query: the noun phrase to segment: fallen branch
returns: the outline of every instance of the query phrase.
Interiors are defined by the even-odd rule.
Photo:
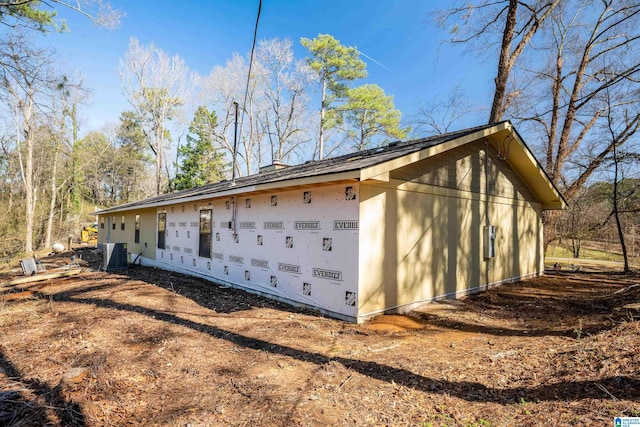
[[[624,293],[634,288],[639,287],[640,287],[640,284],[635,284],[618,290],[613,293],[614,295],[617,294]]]
[[[399,346],[401,344],[397,343],[390,346],[377,349],[370,350],[373,352],[378,352],[392,349]]]
[[[345,384],[352,378],[353,374],[351,374],[343,381],[342,381],[338,388],[341,389],[344,385]]]
[[[617,398],[610,392],[601,384],[599,383],[595,383],[596,386],[601,390],[608,394],[614,401],[618,401],[619,399]]]

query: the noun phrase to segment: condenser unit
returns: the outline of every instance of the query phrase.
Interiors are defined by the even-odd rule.
[[[127,254],[127,243],[105,243],[103,246],[103,265],[105,271],[109,271],[126,269],[128,265]]]

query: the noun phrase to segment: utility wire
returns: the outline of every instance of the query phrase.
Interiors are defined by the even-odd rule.
[[[261,13],[262,4],[262,0],[259,0],[258,12],[255,25],[249,65],[246,84],[244,98],[242,106],[242,111],[239,130],[242,130],[243,126],[243,122],[246,110],[246,103],[247,99],[251,73],[257,36],[258,26]],[[234,154],[233,152],[234,160],[234,168],[237,154],[237,147],[234,147]]]

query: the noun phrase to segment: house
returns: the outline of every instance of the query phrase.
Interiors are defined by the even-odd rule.
[[[329,315],[357,323],[385,311],[402,312],[435,299],[465,295],[497,284],[543,274],[543,210],[566,208],[565,201],[509,121],[411,141],[394,143],[387,146],[290,167],[272,165],[258,174],[129,203],[98,212],[99,242],[126,242],[131,262],[194,275],[298,305],[313,307]]]

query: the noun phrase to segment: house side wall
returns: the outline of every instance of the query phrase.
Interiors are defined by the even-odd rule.
[[[128,211],[98,216],[98,243],[113,242],[127,243],[127,247],[129,262],[133,262],[141,252],[144,257],[152,259],[155,258],[157,230],[157,224],[156,209],[140,209],[142,210]],[[139,243],[135,243],[135,220],[136,214],[140,214],[140,239]],[[121,226],[122,220],[122,216],[124,216],[124,231]]]
[[[474,143],[391,172],[389,182],[361,182],[360,225],[360,262],[359,313],[362,318],[389,309],[412,306],[441,297],[459,295],[503,281],[543,273],[543,258],[541,208],[531,200],[531,193],[509,166],[490,152],[488,187],[484,166],[486,162],[484,143]],[[496,226],[495,258],[484,258],[484,227],[488,224]]]
[[[503,160],[505,155],[508,156],[507,148],[503,148],[503,152],[498,152],[494,146],[480,140],[465,145],[433,157],[396,170],[391,173],[391,177],[403,181],[419,183],[480,194],[484,194],[523,201],[536,201],[535,196],[524,183],[515,171]],[[488,175],[485,171],[486,153],[487,153],[488,151]]]
[[[159,209],[153,209],[149,217],[155,234],[158,212],[166,213],[165,248],[157,248],[156,234],[151,236],[155,253],[144,251],[141,263],[197,276],[264,294],[278,299],[313,307],[348,320],[355,320],[357,316],[358,234],[359,191],[357,181],[349,184],[302,188],[294,190],[207,199],[196,202],[169,205]],[[211,255],[207,257],[199,255],[200,232],[199,223],[201,211],[212,209]],[[127,225],[127,236],[111,234],[111,240],[126,236],[128,245],[133,241],[133,229]],[[135,211],[126,216],[135,218]],[[101,243],[107,235],[100,234]],[[115,214],[119,222],[120,214]]]

